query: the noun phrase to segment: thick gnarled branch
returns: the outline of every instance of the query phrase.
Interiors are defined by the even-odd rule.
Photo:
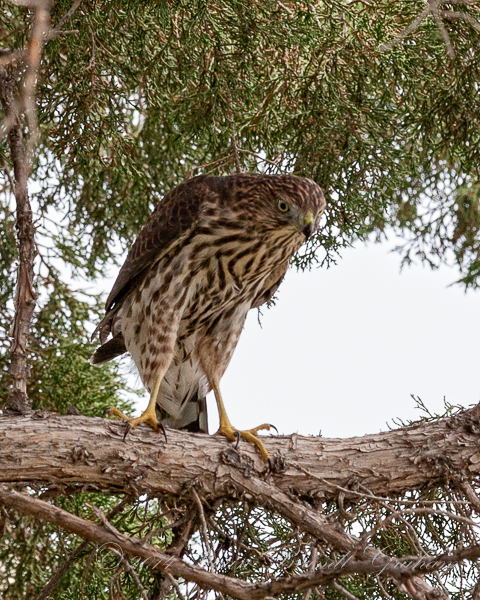
[[[270,473],[253,447],[245,443],[240,445],[238,453],[222,438],[169,430],[168,443],[145,426],[140,426],[123,441],[124,425],[111,420],[78,416],[62,416],[38,412],[22,417],[0,416],[0,483],[22,483],[113,492],[180,495],[195,481],[201,481],[202,492],[213,499],[228,495],[233,485],[248,488],[248,483],[254,475],[272,484],[280,491],[317,502],[336,500],[341,490],[351,502],[365,497],[389,495],[422,488],[438,481],[459,480],[480,475],[480,454],[478,450],[480,431],[480,406],[453,417],[387,432],[345,439],[293,436],[264,437],[266,447],[275,460],[276,472]]]
[[[448,479],[460,482],[465,476],[476,477],[480,470],[480,456],[477,449],[480,430],[480,411],[478,407],[447,419],[417,425],[385,433],[341,440],[297,436],[266,438],[265,444],[274,458],[275,472],[270,472],[250,445],[242,444],[238,453],[224,439],[169,430],[168,444],[148,428],[139,427],[123,442],[123,424],[112,421],[75,416],[61,416],[37,412],[24,417],[0,416],[0,482],[37,485],[48,488],[45,494],[91,490],[183,498],[192,496],[192,488],[199,490],[210,503],[221,499],[251,499],[256,505],[269,507],[307,533],[322,541],[348,558],[338,568],[318,570],[310,576],[295,578],[280,587],[273,581],[267,586],[234,590],[222,580],[214,581],[203,573],[187,573],[200,585],[207,585],[236,597],[262,598],[266,595],[304,589],[347,573],[382,573],[394,579],[398,586],[414,598],[428,598],[432,588],[419,576],[438,564],[438,557],[426,557],[420,567],[395,562],[363,540],[338,529],[315,506],[320,502],[349,498],[351,502],[363,498],[381,500],[380,495],[392,495],[441,483]],[[480,553],[478,547],[472,547],[468,558],[475,559]],[[460,557],[444,556],[444,562],[453,562]],[[179,578],[188,574],[176,570],[171,573]],[[69,531],[77,532],[62,522]]]

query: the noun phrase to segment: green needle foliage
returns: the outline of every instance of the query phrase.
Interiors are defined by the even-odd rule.
[[[461,285],[474,288],[480,286],[480,68],[478,3],[443,3],[437,21],[430,14],[415,22],[426,6],[423,0],[303,0],[83,0],[58,36],[46,42],[36,89],[40,138],[30,182],[39,254],[36,266],[38,301],[28,350],[31,369],[29,393],[35,409],[64,412],[71,403],[83,414],[95,416],[111,404],[130,411],[124,370],[114,363],[94,368],[87,362],[95,346],[89,338],[101,314],[101,296],[90,291],[120,259],[154,206],[168,190],[186,178],[202,173],[229,174],[238,162],[245,171],[288,172],[313,178],[324,188],[328,201],[324,226],[295,263],[301,268],[336,260],[343,247],[373,234],[379,240],[393,230],[405,240],[399,252],[406,263],[417,257],[435,267],[445,260],[457,264]],[[292,541],[290,525],[274,515],[244,507],[221,507],[217,511],[217,556],[222,572],[255,580],[307,570],[312,550],[311,540]],[[11,514],[0,550],[1,590],[9,600],[35,596],[79,542],[75,537]],[[17,259],[11,165],[7,139],[0,141],[0,301],[0,401],[8,398],[8,332],[11,326]],[[58,599],[123,597],[135,598],[144,593],[129,569],[102,570],[88,545],[53,594]],[[35,12],[2,0],[0,4],[0,46],[7,51],[21,50],[27,43]],[[140,518],[136,512],[148,501],[137,501],[114,524],[131,535],[147,535],[140,527],[161,527],[160,513]],[[398,524],[378,533],[378,547],[393,548],[400,557],[414,552],[411,533]],[[86,516],[88,502],[109,512],[119,499],[91,494],[58,499],[66,509]],[[460,530],[447,531],[439,518],[415,516],[414,526],[434,548],[439,532],[452,540]],[[343,587],[359,598],[383,597],[373,577],[359,577],[342,580]],[[138,568],[139,581],[152,595],[162,582],[146,568]],[[73,0],[55,0],[51,14],[53,27],[70,8]],[[380,516],[359,508],[356,516],[366,527]],[[230,540],[242,530],[249,543],[232,549]],[[394,585],[384,581],[384,591],[395,598],[403,597]],[[341,598],[339,590],[330,589],[311,598]],[[463,597],[462,582],[451,586],[454,599]],[[191,560],[201,560],[198,540],[191,551]],[[155,538],[160,548],[170,543],[166,536]]]

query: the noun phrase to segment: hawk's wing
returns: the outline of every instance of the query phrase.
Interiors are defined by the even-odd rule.
[[[194,227],[199,218],[203,201],[216,191],[216,177],[204,175],[187,181],[170,191],[157,206],[140,232],[121,269],[106,302],[106,314],[93,334],[100,332],[100,340],[103,346],[97,350],[92,360],[96,363],[104,362],[126,351],[121,333],[114,329],[115,315],[126,297],[140,285],[161,254],[166,251],[190,229]],[[114,339],[104,344],[110,332],[114,334]]]
[[[159,256],[195,224],[198,219],[203,198],[211,191],[207,180],[214,177],[200,176],[186,182],[169,192],[157,206],[150,216],[129,252],[106,302],[106,310],[108,311],[118,304],[134,289],[140,285],[148,271],[154,264]]]

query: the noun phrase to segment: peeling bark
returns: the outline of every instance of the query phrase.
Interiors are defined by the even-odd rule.
[[[250,489],[252,481],[266,482],[288,496],[306,499],[313,504],[337,499],[340,491],[351,501],[365,496],[365,488],[373,496],[385,496],[434,485],[439,482],[468,480],[480,474],[480,407],[475,407],[450,418],[416,425],[388,432],[345,439],[293,436],[263,437],[267,449],[274,458],[274,472],[270,473],[251,445],[241,442],[238,453],[225,439],[206,435],[168,430],[168,443],[146,426],[140,426],[123,441],[124,425],[110,420],[77,416],[65,416],[36,412],[24,417],[0,416],[0,483],[52,485],[60,490],[90,489],[104,492],[181,496],[193,483],[199,482],[204,495],[212,499],[229,496],[237,492],[261,494],[261,489]]]
[[[223,579],[201,570],[191,571],[179,558],[170,573],[240,598],[263,598],[267,595],[301,590],[347,573],[382,573],[394,579],[399,589],[415,599],[448,598],[441,590],[432,588],[419,574],[432,571],[439,560],[448,563],[468,558],[475,561],[480,555],[480,546],[473,546],[457,554],[422,558],[422,567],[407,567],[333,524],[318,508],[318,503],[339,500],[339,493],[351,501],[367,496],[372,499],[454,481],[459,487],[480,474],[480,406],[450,418],[382,433],[347,439],[289,436],[265,437],[265,444],[274,459],[274,471],[269,471],[250,444],[241,444],[239,453],[222,438],[176,431],[168,431],[168,443],[148,427],[140,426],[123,442],[124,424],[109,420],[76,416],[60,416],[37,411],[26,416],[0,416],[0,483],[46,486],[44,496],[89,490],[136,495],[145,494],[191,499],[193,487],[210,503],[224,498],[249,500],[258,506],[269,507],[304,531],[323,541],[346,557],[340,566],[318,569],[312,574],[251,587],[244,582]],[[90,533],[70,515],[35,499],[27,500],[1,487],[0,497],[7,506],[57,524],[99,544],[113,541],[95,525]],[[115,540],[129,556],[165,558],[160,553],[122,535]],[[159,567],[164,571],[165,561]]]

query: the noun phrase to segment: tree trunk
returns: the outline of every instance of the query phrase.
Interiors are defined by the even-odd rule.
[[[36,254],[34,235],[35,231],[27,188],[28,168],[24,142],[22,121],[14,95],[15,71],[10,76],[4,67],[0,66],[0,99],[5,115],[5,127],[9,129],[8,136],[11,159],[14,167],[16,209],[17,245],[19,253],[19,263],[15,296],[15,315],[10,335],[12,339],[10,353],[11,362],[9,370],[11,390],[7,408],[24,414],[31,409],[27,394],[27,383],[29,372],[27,361],[27,345],[31,322],[36,302],[36,295],[33,288],[34,272],[34,262]]]

